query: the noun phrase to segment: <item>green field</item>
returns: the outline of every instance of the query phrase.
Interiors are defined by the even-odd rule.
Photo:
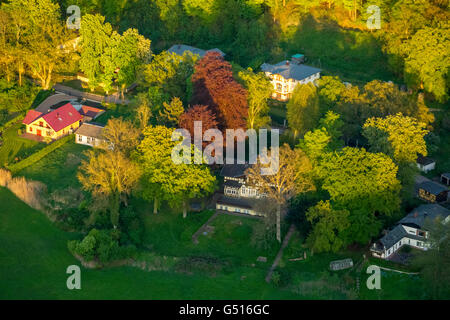
[[[80,164],[81,160],[85,158],[83,151],[91,147],[77,144],[73,141],[70,141],[54,151],[53,151],[42,159],[30,166],[20,171],[17,175],[25,177],[32,180],[37,180],[45,183],[50,191],[57,189],[63,189],[70,186],[74,187],[78,187],[80,186],[76,176],[77,171]]]
[[[81,290],[70,291],[66,287],[66,267],[79,262],[67,251],[67,241],[78,236],[60,230],[53,226],[44,215],[30,208],[16,198],[6,189],[0,187],[0,203],[9,203],[1,208],[0,240],[2,244],[0,248],[0,299],[294,299],[300,297],[291,293],[275,289],[264,282],[265,271],[249,267],[211,277],[198,273],[190,275],[155,271],[147,272],[131,267],[122,267],[100,270],[89,270],[81,267]],[[245,279],[240,278],[244,275]]]
[[[14,163],[17,157],[17,161],[23,159],[42,148],[45,147],[45,144],[23,138],[18,135],[18,131],[22,126],[21,122],[13,125],[7,129],[3,133],[3,144],[0,148],[0,166],[8,164]]]

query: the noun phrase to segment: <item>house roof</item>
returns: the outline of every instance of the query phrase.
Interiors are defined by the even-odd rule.
[[[42,116],[42,113],[38,111],[34,110],[29,110],[26,115],[23,121],[23,124],[27,124],[28,125],[30,124]]]
[[[231,206],[247,209],[251,209],[253,208],[251,200],[240,198],[235,198],[224,196],[222,195],[217,201],[218,204],[230,205]]]
[[[282,76],[286,79],[302,80],[314,74],[321,72],[321,69],[320,69],[302,64],[297,64],[292,62],[285,60],[273,65],[265,63],[261,65],[261,70],[265,72],[269,72],[273,74],[278,74]]]
[[[89,106],[83,105],[79,111],[81,115],[93,118],[94,119],[105,111],[105,110]]]
[[[104,126],[102,126],[94,124],[87,123],[83,123],[81,127],[76,131],[76,134],[94,138],[101,139]]]
[[[424,165],[424,166],[427,165],[431,164],[435,162],[434,160],[428,157],[423,156],[419,155],[416,162],[419,164]]]
[[[43,118],[50,126],[53,130],[57,132],[69,126],[78,121],[82,120],[82,115],[69,103],[65,105],[44,115]]]
[[[192,46],[180,44],[175,44],[167,50],[168,52],[175,53],[179,55],[183,55],[185,51],[189,51],[193,54],[196,54],[202,57],[208,52],[218,52],[221,56],[225,56],[225,53],[220,50],[221,49],[216,48],[208,50],[205,50],[197,48]]]
[[[299,53],[297,54],[292,55],[292,58],[297,58],[298,59],[304,57],[304,55]]]
[[[423,182],[418,185],[418,189],[422,189],[434,195],[438,195],[442,192],[444,191],[448,191],[448,189],[444,186],[432,181],[426,181],[424,182]]]
[[[220,173],[221,176],[228,177],[240,177],[245,175],[245,170],[251,166],[248,164],[225,164],[222,169]]]
[[[444,219],[450,215],[450,210],[447,209],[437,204],[425,204],[416,208],[412,211],[406,216],[399,221],[400,224],[417,226],[418,228],[422,228],[424,224],[426,219],[429,218],[433,220],[439,216],[440,216]]]
[[[232,187],[237,188],[239,188],[243,185],[239,182],[234,180],[228,180],[224,182],[224,186]]]

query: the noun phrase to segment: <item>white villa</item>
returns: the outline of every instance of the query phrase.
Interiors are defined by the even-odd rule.
[[[371,246],[370,250],[373,256],[384,259],[388,259],[404,245],[406,245],[423,250],[427,250],[429,246],[427,242],[428,235],[428,231],[424,229],[424,225],[427,218],[433,220],[439,216],[441,216],[444,223],[448,223],[450,220],[450,210],[447,209],[437,204],[426,204],[418,207],[398,222],[398,224],[378,241]]]
[[[300,54],[292,56],[291,60],[285,60],[273,65],[265,63],[261,66],[261,70],[270,78],[273,88],[272,98],[282,101],[285,101],[291,98],[294,88],[299,84],[304,84],[315,81],[320,78],[321,69],[309,66],[303,64],[303,60],[304,56]]]

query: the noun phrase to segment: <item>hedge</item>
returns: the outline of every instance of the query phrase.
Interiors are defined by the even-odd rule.
[[[35,163],[43,158],[47,155],[60,147],[69,141],[73,139],[73,134],[69,135],[64,137],[54,142],[35,153],[23,160],[8,167],[12,174],[14,174],[27,167]]]
[[[17,122],[24,119],[25,117],[26,116],[22,113],[7,122],[2,126],[0,126],[0,133],[5,130],[12,126],[13,125]]]

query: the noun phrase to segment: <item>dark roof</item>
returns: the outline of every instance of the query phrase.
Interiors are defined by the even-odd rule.
[[[243,185],[239,182],[234,180],[228,180],[224,182],[224,186],[235,187],[235,188],[239,188]]]
[[[399,221],[400,224],[410,225],[414,225],[418,227],[418,228],[422,228],[426,219],[429,218],[433,220],[440,215],[444,219],[450,215],[450,210],[447,209],[437,204],[425,204],[416,208],[412,211],[406,216]]]
[[[408,234],[402,225],[396,225],[395,227],[384,236],[380,239],[380,241],[384,246],[387,249],[391,247],[396,243],[402,239],[403,237],[408,236]]]
[[[222,204],[229,205],[236,207],[247,209],[251,209],[253,208],[252,203],[252,201],[247,199],[241,198],[236,198],[228,197],[223,195],[219,197],[219,199],[217,201],[218,204]]]
[[[434,195],[438,195],[444,191],[448,191],[448,189],[444,186],[432,181],[427,181],[423,182],[418,185],[418,189],[422,189]]]
[[[423,156],[419,155],[416,162],[419,164],[423,165],[427,165],[431,164],[435,162],[434,160],[428,157]]]
[[[225,164],[222,169],[220,173],[221,176],[228,177],[241,177],[245,175],[245,170],[250,167],[249,164]]]
[[[179,55],[183,55],[185,51],[189,51],[193,54],[196,54],[202,57],[208,52],[218,52],[221,56],[225,56],[225,52],[224,54],[220,49],[216,48],[208,50],[205,50],[197,48],[192,46],[180,44],[176,44],[171,47],[167,50],[168,52],[175,53]]]
[[[89,137],[93,137],[99,139],[101,139],[102,138],[103,126],[91,124],[89,123],[85,123],[76,131],[76,135],[77,134]]]
[[[321,69],[320,69],[302,64],[298,64],[285,60],[274,65],[265,63],[261,66],[261,70],[265,72],[269,72],[273,74],[278,74],[282,76],[286,79],[290,79],[301,80],[305,79],[314,74],[321,72]]]

